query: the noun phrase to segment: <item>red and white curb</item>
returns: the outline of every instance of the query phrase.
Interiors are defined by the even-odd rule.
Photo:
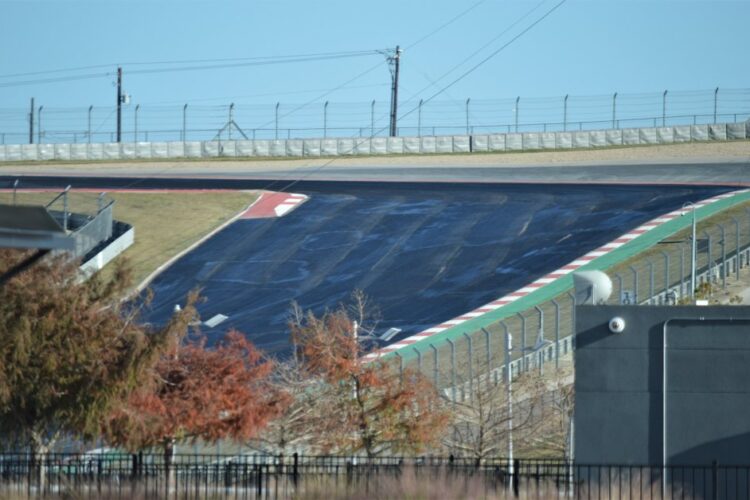
[[[260,196],[239,218],[244,219],[271,218],[284,216],[308,200],[308,196],[303,194],[279,192],[263,191]]]
[[[651,220],[610,242],[596,249],[591,251],[562,267],[513,292],[453,319],[447,321],[389,345],[367,355],[362,359],[369,360],[375,359],[381,356],[410,346],[420,341],[490,312],[494,311],[534,292],[545,286],[550,284],[596,259],[605,255],[653,229],[669,221],[686,213],[689,209],[678,209]],[[736,195],[750,191],[750,190],[740,190],[715,196],[693,204],[697,208],[709,205],[723,199],[730,198]]]

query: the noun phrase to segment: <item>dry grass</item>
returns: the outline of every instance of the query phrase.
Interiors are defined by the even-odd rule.
[[[131,224],[135,229],[135,242],[123,255],[130,260],[134,268],[134,283],[138,284],[162,264],[231,218],[255,200],[258,194],[246,191],[226,192],[209,192],[202,193],[108,193],[107,198],[115,200],[114,215],[115,219]],[[96,208],[97,195],[92,193],[74,193],[70,195],[69,210],[90,213]],[[18,192],[18,204],[45,204],[55,197],[55,193],[30,193]],[[0,203],[11,203],[13,194],[3,191],[0,195]],[[59,208],[60,204],[56,203],[53,208]]]

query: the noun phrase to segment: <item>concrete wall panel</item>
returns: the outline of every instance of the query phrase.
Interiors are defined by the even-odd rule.
[[[54,144],[55,158],[57,160],[70,160],[71,157],[70,152],[70,144]]]
[[[436,136],[436,153],[449,153],[453,152],[453,136]]]
[[[339,155],[344,155],[349,156],[354,154],[355,146],[355,139],[349,138],[339,138],[337,141],[337,149]]]
[[[473,135],[473,143],[472,150],[478,152],[484,152],[489,151],[489,139],[488,135]]]
[[[492,134],[488,136],[488,147],[490,151],[506,151],[506,134]]]
[[[315,157],[319,157],[321,154],[321,147],[319,139],[305,139],[303,145],[303,152],[304,156]]]
[[[527,133],[522,133],[522,148],[525,150],[537,150],[541,149],[541,134],[534,132]]]
[[[388,154],[401,154],[404,152],[403,139],[402,137],[388,137],[387,140],[387,150]]]
[[[202,156],[202,147],[200,142],[195,141],[185,142],[185,156],[191,158],[198,158]]]
[[[34,144],[25,144],[21,146],[21,159],[25,161],[35,161],[39,159],[38,150],[38,145]]]
[[[38,144],[38,156],[39,160],[50,160],[54,159],[54,144]]]
[[[387,139],[382,137],[376,137],[371,139],[371,154],[387,154],[388,150],[387,145]]]
[[[636,145],[640,144],[640,137],[639,130],[631,128],[632,129],[626,129],[622,130],[623,138],[623,143],[626,145]]]
[[[465,153],[467,152],[471,152],[470,136],[466,135],[459,136],[453,136],[453,152],[461,152]]]
[[[573,148],[586,148],[590,147],[590,136],[588,131],[577,131],[573,133]]]
[[[270,153],[269,140],[254,140],[253,143],[254,152],[254,156],[259,157],[268,157]]]
[[[88,144],[70,144],[70,160],[88,160]]]
[[[421,142],[419,137],[404,137],[404,153],[411,154],[419,154],[421,151],[420,142]]]
[[[304,152],[304,141],[301,139],[290,139],[286,141],[286,155],[292,157],[299,157],[303,156]]]
[[[505,143],[507,151],[520,151],[524,149],[524,142],[522,134],[516,133],[505,134]]]
[[[254,152],[253,144],[253,140],[240,140],[236,142],[236,157],[252,157]]]
[[[691,128],[692,136],[693,141],[704,141],[709,140],[709,129],[708,125],[693,125]]]

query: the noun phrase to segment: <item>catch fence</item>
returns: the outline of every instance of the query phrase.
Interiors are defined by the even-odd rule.
[[[750,89],[715,89],[693,91],[668,90],[648,93],[613,93],[608,95],[582,96],[571,95],[539,98],[521,96],[503,99],[422,100],[417,97],[399,102],[399,117],[396,135],[416,137],[429,136],[482,135],[502,133],[557,132],[678,126],[741,122],[750,118]],[[201,105],[183,103],[171,105],[130,104],[122,107],[122,142],[174,142],[384,137],[388,135],[390,102],[375,99],[367,102],[331,102]],[[37,102],[34,109],[22,107],[0,109],[0,144],[67,144],[112,143],[116,141],[116,108],[112,106],[56,107]]]
[[[260,498],[266,499],[344,497],[388,498],[401,495],[411,489],[422,494],[477,495],[487,498],[547,498],[698,499],[746,499],[750,493],[750,466],[726,466],[715,463],[699,465],[632,465],[572,464],[561,460],[492,458],[484,459],[445,457],[377,457],[307,456],[295,454],[289,457],[269,455],[175,455],[168,466],[162,454],[132,454],[99,452],[83,454],[47,454],[34,460],[27,454],[0,454],[0,495],[12,498],[56,497],[95,498]]]

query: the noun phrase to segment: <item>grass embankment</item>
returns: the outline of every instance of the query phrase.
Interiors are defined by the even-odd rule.
[[[258,197],[257,193],[248,191],[224,192],[207,192],[194,193],[166,193],[162,192],[148,193],[107,193],[105,199],[115,200],[114,219],[132,224],[135,229],[135,243],[122,254],[131,261],[134,273],[134,285],[138,284],[161,265],[234,216]],[[97,194],[71,192],[69,196],[69,210],[73,212],[93,213],[97,207]],[[30,193],[18,192],[17,199],[18,204],[46,204],[54,198],[55,193]],[[4,191],[0,196],[0,203],[12,203],[12,194]],[[57,201],[51,208],[62,209],[61,201]]]

